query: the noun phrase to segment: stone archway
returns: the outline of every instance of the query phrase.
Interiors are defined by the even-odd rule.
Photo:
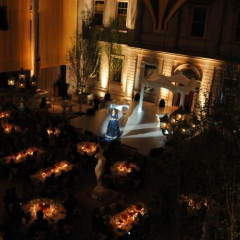
[[[157,72],[153,72],[149,75],[142,81],[141,88],[140,100],[138,110],[142,111],[143,100],[144,92],[144,88],[147,86],[155,87],[157,89],[157,93],[155,99],[155,105],[157,105],[158,104],[160,88],[164,88],[174,93],[179,93],[180,97],[179,106],[184,106],[185,96],[194,91],[197,86],[198,88],[198,82],[194,79],[190,79],[185,76],[180,72],[170,77],[169,77],[155,73]],[[178,83],[174,85],[173,83]]]
[[[196,80],[201,80],[202,76],[202,74],[200,70],[195,66],[191,64],[185,63],[186,64],[182,64],[176,67],[174,71],[174,74],[177,74],[178,72],[182,72],[184,76],[185,76],[190,79],[194,78]]]
[[[178,74],[176,73],[180,72],[185,76],[190,79],[195,79],[196,81],[200,81],[202,77],[201,71],[195,66],[191,64],[187,63],[183,64],[182,64],[175,68],[174,73],[174,74]],[[193,103],[194,95],[194,91],[192,91],[185,95],[184,106],[185,107],[191,107]],[[179,106],[180,98],[180,94],[178,93],[174,93],[172,103],[173,106]]]

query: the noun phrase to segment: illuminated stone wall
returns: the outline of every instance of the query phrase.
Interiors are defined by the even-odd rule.
[[[183,65],[189,65],[198,69],[201,74],[199,81],[200,81],[200,91],[197,97],[199,103],[203,104],[206,99],[206,93],[210,93],[212,86],[214,75],[215,70],[220,71],[220,67],[223,62],[211,59],[202,58],[196,57],[192,57],[185,55],[175,54],[171,54],[163,52],[153,51],[145,49],[127,47],[125,52],[129,53],[126,59],[127,68],[123,70],[127,77],[126,86],[127,87],[123,88],[126,97],[131,97],[132,91],[140,91],[141,86],[141,82],[143,79],[144,69],[145,63],[151,63],[157,65],[157,72],[166,76],[171,76],[174,74],[174,70]],[[164,99],[166,103],[166,106],[172,106],[173,97],[173,93],[167,89],[161,87],[158,93],[156,88],[154,93],[157,98],[154,103],[158,103],[160,99]]]
[[[148,63],[157,65],[157,72],[166,76],[172,76],[178,67],[184,64],[194,66],[199,72],[200,91],[197,97],[195,93],[194,99],[202,104],[206,99],[206,93],[209,93],[213,88],[212,84],[216,70],[220,72],[223,61],[214,60],[221,49],[218,48],[216,41],[212,42],[210,36],[216,30],[216,36],[223,34],[215,28],[214,12],[220,12],[224,10],[223,0],[219,5],[212,1],[204,4],[205,7],[209,8],[209,17],[206,32],[203,38],[193,38],[191,35],[191,25],[194,9],[197,5],[189,1],[182,1],[181,5],[175,9],[176,11],[167,18],[167,25],[160,31],[156,31],[149,8],[145,5],[147,1],[141,0],[128,0],[128,12],[126,24],[127,28],[127,38],[128,45],[123,45],[123,63],[121,84],[111,83],[109,89],[116,98],[124,98],[131,99],[133,91],[140,92],[141,86],[141,82],[144,76],[144,66]],[[100,70],[100,80],[96,86],[96,90],[100,92],[105,92],[107,88],[108,76],[108,65],[106,56],[102,52]],[[116,17],[117,0],[105,0],[103,23],[105,26],[109,23],[109,19]],[[163,88],[158,89],[156,88],[152,94],[155,98],[154,102],[158,103],[160,99],[164,99],[167,106],[172,106],[173,100],[173,92]],[[93,9],[94,0],[83,0],[89,7],[89,9]],[[217,16],[217,23],[220,24],[221,16]],[[198,55],[212,56],[209,58],[199,57]],[[147,46],[157,50],[150,50]],[[226,33],[226,27],[222,30]],[[237,53],[239,51],[231,51],[233,52]],[[232,5],[231,2],[226,4]]]

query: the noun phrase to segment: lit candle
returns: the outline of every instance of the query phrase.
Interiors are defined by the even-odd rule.
[[[52,130],[51,129],[47,129],[48,135],[51,135],[52,134]]]
[[[173,118],[172,120],[171,118],[171,123],[175,124],[176,122],[177,121]]]
[[[182,114],[177,114],[176,119],[176,120],[180,120],[182,116],[180,115]]]

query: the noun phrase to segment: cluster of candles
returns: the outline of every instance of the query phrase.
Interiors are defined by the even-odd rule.
[[[186,203],[187,201],[188,206],[193,210],[197,210],[201,209],[203,205],[206,207],[208,207],[208,199],[207,201],[206,197],[202,197],[198,196],[195,194],[194,195],[188,196],[183,195],[182,198]]]
[[[162,119],[161,117],[161,129],[167,129],[171,127],[171,124],[175,125],[176,124],[179,122],[184,121],[185,119],[185,115],[179,114],[175,114],[171,116],[170,115],[170,120],[166,114]]]
[[[43,211],[44,215],[44,218],[52,218],[58,214],[66,211],[65,210],[63,206],[63,205],[53,200],[49,199],[44,199],[35,199],[30,201],[24,205],[23,206],[24,211],[26,212],[30,212],[31,215],[33,219],[36,219],[36,215],[39,210]]]
[[[55,128],[49,128],[48,127],[47,132],[49,136],[54,135],[59,136],[60,132],[60,129],[58,128],[53,127]]]
[[[133,168],[137,169],[137,166],[136,165],[132,163],[122,162],[117,162],[113,164],[112,169],[114,172],[115,168],[120,175],[125,175],[132,172]]]
[[[4,131],[6,134],[10,134],[13,128],[15,128],[16,131],[15,125],[14,127],[14,124],[10,124],[8,123],[3,125]]]
[[[11,156],[8,157],[8,160],[13,159],[14,159],[15,162],[20,162],[26,158],[27,156],[28,155],[33,156],[34,153],[37,149],[35,147],[31,147],[29,148],[24,151],[20,152],[15,155]]]
[[[168,129],[170,128],[170,124],[165,122],[162,122],[161,125],[161,129],[165,129],[163,130]]]
[[[6,111],[2,112],[0,114],[0,119],[6,118],[10,117],[10,112]]]
[[[50,177],[52,173],[58,174],[65,170],[69,167],[69,163],[65,161],[63,161],[59,163],[54,166],[54,167],[46,169],[41,171],[41,176],[44,178]]]
[[[85,152],[90,155],[90,154],[94,154],[96,152],[97,148],[97,144],[93,142],[87,142],[83,143],[79,143],[77,147],[77,148],[80,153],[84,153]]]
[[[13,124],[8,123],[7,119],[5,119],[10,117],[10,112],[8,111],[3,111],[5,112],[1,112],[0,114],[1,124],[3,128],[5,133],[8,134],[10,134],[13,129],[15,129],[15,131],[20,131],[20,128],[17,126],[16,126]]]
[[[3,123],[1,124],[3,128],[5,133],[8,134],[10,134],[11,133],[13,129],[17,132],[21,131],[20,130],[20,127],[13,124],[7,123]]]
[[[208,205],[207,200],[203,199],[199,199],[189,198],[188,202],[188,206],[192,209],[194,210],[194,209],[198,210],[201,209],[201,208],[203,204],[206,208]]]
[[[139,219],[138,220],[139,213],[142,217],[143,216],[147,213],[146,209],[143,204],[136,204],[138,205],[133,205],[120,213],[112,217],[111,216],[110,223],[113,227],[114,230],[119,230],[119,229],[126,232],[127,231],[131,230],[132,226],[135,224],[137,224]]]
[[[194,130],[196,126],[193,122],[189,123],[188,122],[186,118],[185,114],[181,113],[173,113],[169,118],[167,114],[160,118],[160,127],[164,132],[164,134],[168,134],[172,133],[177,129],[179,130],[182,135],[187,135],[192,132],[193,128]]]

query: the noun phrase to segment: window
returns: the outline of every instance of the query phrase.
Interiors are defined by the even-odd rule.
[[[235,41],[240,41],[240,13],[239,11],[238,17],[237,26],[236,30]]]
[[[157,66],[155,65],[149,64],[145,64],[144,73],[144,77],[146,77],[153,72],[156,72],[157,70]],[[154,92],[154,88],[146,87],[144,89],[146,94],[147,93],[152,92],[152,93]],[[151,99],[150,101],[152,101]]]
[[[111,68],[112,72],[112,81],[114,82],[121,83],[122,68],[123,60],[122,58],[117,57],[113,57],[112,60]]]
[[[196,72],[191,69],[185,68],[186,69],[182,69],[181,71],[183,74],[184,75],[188,78],[191,79],[198,79],[198,77],[196,73]]]
[[[144,75],[144,77],[146,77],[151,73],[155,71],[156,73],[157,69],[157,66],[155,65],[145,64]]]
[[[207,8],[205,7],[195,7],[193,17],[192,26],[191,35],[194,36],[199,37],[203,37],[204,35],[205,28],[206,22],[207,12]]]
[[[119,1],[118,3],[117,14],[117,20],[118,28],[121,29],[126,29],[126,22],[127,14],[128,2]]]
[[[104,25],[103,24],[103,19],[104,5],[104,1],[95,1],[94,12],[94,19],[95,25],[100,26]]]

